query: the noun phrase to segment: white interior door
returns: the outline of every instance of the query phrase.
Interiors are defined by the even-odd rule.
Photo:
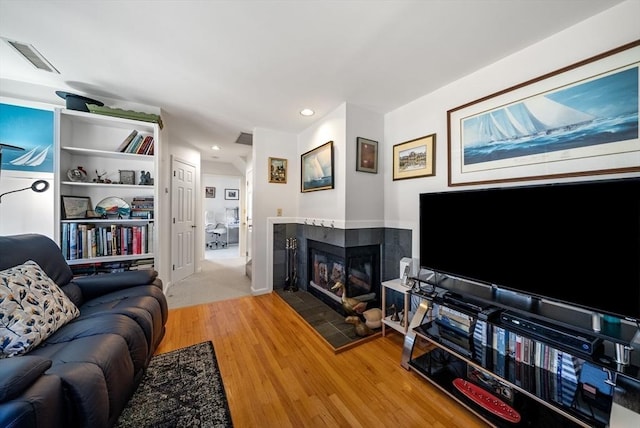
[[[245,243],[246,253],[246,261],[249,262],[252,257],[251,251],[252,247],[252,183],[253,177],[252,170],[248,170],[246,173],[246,186],[245,207],[246,211],[245,216],[245,224],[246,228],[245,235],[246,239]]]
[[[195,265],[194,261],[195,241],[195,166],[188,164],[172,158],[172,237],[171,241],[172,255],[172,284],[194,273]]]

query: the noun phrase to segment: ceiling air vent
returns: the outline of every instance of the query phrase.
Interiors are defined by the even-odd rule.
[[[10,46],[11,46],[28,61],[34,66],[38,69],[59,74],[60,74],[58,70],[35,49],[32,45],[11,40],[5,39]]]
[[[252,134],[246,133],[241,133],[235,142],[237,144],[252,146]]]

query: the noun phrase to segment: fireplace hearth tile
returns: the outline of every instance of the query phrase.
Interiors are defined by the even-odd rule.
[[[345,317],[334,310],[319,299],[307,292],[302,290],[294,292],[288,292],[281,289],[276,289],[275,292],[293,309],[297,312],[299,316],[325,340],[333,349],[335,354],[348,349],[358,344],[365,342],[380,336],[381,334],[379,330],[372,335],[364,338],[357,336],[353,325],[349,324],[344,321]]]

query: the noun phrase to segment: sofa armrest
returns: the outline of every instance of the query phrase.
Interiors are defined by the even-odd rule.
[[[79,286],[82,292],[84,299],[87,300],[112,292],[136,286],[145,285],[157,285],[159,281],[157,278],[158,272],[152,269],[145,269],[143,270],[129,271],[95,275],[75,278],[72,282]]]
[[[37,356],[26,355],[0,359],[0,403],[10,400],[20,395],[26,390],[42,376],[46,370],[50,368],[52,364],[51,360]]]

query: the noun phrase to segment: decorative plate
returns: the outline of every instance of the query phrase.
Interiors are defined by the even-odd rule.
[[[96,206],[95,212],[101,216],[118,217],[129,218],[131,210],[129,204],[122,199],[117,197],[107,197],[99,202]]]
[[[88,179],[86,171],[81,167],[80,167],[73,169],[73,168],[68,170],[67,172],[67,176],[70,181],[75,182],[86,182]]]

